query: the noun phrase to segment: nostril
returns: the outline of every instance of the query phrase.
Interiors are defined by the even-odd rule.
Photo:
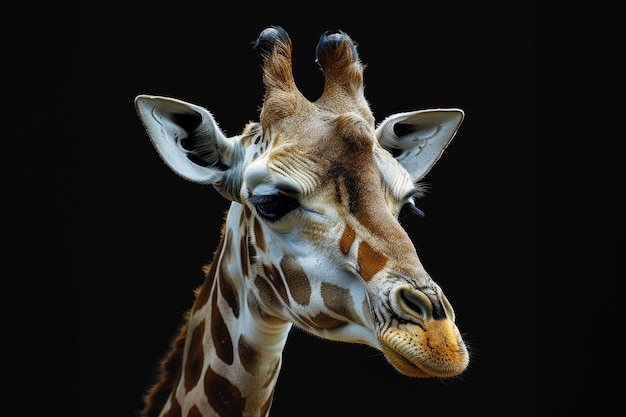
[[[452,320],[454,319],[454,313],[446,298],[442,294],[442,299],[437,298],[433,299],[429,298],[426,294],[421,291],[411,288],[406,287],[399,290],[399,300],[404,312],[412,317],[422,320],[439,320],[449,318]]]
[[[423,318],[425,317],[425,313],[419,299],[414,295],[412,291],[404,290],[400,294],[401,299],[409,310],[415,313],[419,316]]]
[[[428,320],[432,319],[432,304],[430,300],[423,292],[410,288],[404,287],[399,292],[399,299],[402,310],[411,317],[420,321]]]
[[[446,312],[445,311],[442,307],[440,303],[438,303],[434,306],[433,311],[433,317],[435,320],[439,320],[447,318]]]
[[[443,312],[444,317],[447,317],[454,322],[455,320],[455,313],[453,308],[446,296],[442,293],[442,307],[444,311]]]

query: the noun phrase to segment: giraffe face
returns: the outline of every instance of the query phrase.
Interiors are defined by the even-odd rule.
[[[242,260],[245,280],[254,304],[264,316],[287,320],[323,338],[368,344],[382,351],[389,362],[401,373],[417,377],[446,377],[460,374],[468,365],[469,355],[455,323],[454,311],[442,291],[423,268],[410,238],[397,220],[402,208],[414,209],[414,197],[422,193],[418,181],[428,172],[457,131],[464,113],[453,108],[393,114],[377,126],[363,94],[363,68],[351,39],[342,32],[323,34],[317,47],[317,60],[325,75],[325,88],[319,99],[311,103],[297,90],[291,71],[291,42],[282,28],[271,28],[262,32],[254,47],[263,54],[266,92],[259,123],[249,124],[241,135],[229,139],[220,131],[211,114],[199,106],[168,98],[141,96],[136,99],[137,110],[155,146],[168,165],[186,179],[212,185],[242,211],[238,224],[244,229],[242,245],[249,256]]]
[[[280,143],[252,162],[244,172],[241,199],[248,209],[244,211],[250,232],[249,238],[255,251],[255,292],[264,309],[324,338],[363,343],[380,348],[401,372],[414,376],[447,376],[456,374],[467,365],[467,352],[455,326],[452,308],[440,289],[431,279],[422,266],[410,238],[397,220],[404,206],[411,207],[420,189],[413,182],[410,175],[378,142],[373,125],[358,114],[351,112],[338,115],[319,110],[309,112],[313,120],[305,121],[300,116],[291,128],[279,130],[291,132],[272,139]],[[423,366],[420,355],[429,358],[429,363]]]

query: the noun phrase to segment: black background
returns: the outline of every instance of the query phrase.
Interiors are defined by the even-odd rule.
[[[616,59],[622,45],[615,10],[570,5],[541,10],[530,4],[465,2],[357,4],[322,3],[197,5],[188,2],[115,4],[101,2],[81,7],[7,1],[2,7],[2,271],[2,398],[7,408],[19,407],[21,415],[135,415],[186,309],[192,307],[194,289],[202,280],[200,267],[212,259],[227,203],[212,189],[184,181],[163,165],[132,108],[134,96],[145,93],[180,98],[209,108],[228,135],[236,135],[247,121],[256,119],[263,94],[259,58],[250,45],[267,25],[282,25],[292,37],[295,80],[308,99],[317,99],[324,80],[314,61],[315,44],[325,29],[344,29],[356,42],[365,65],[366,96],[378,121],[391,113],[435,107],[460,107],[467,115],[456,138],[426,179],[431,191],[419,202],[427,217],[412,219],[406,224],[426,268],[447,293],[473,355],[465,375],[451,380],[413,380],[397,374],[378,353],[366,347],[319,340],[294,328],[286,348],[271,415],[452,415],[467,413],[490,416],[566,415],[587,404],[609,409],[611,389],[601,388],[605,377],[620,371],[615,364],[616,336],[609,323],[615,312],[609,296],[618,292],[621,231],[610,220],[620,193],[616,180],[623,141],[620,102],[623,90],[623,64]]]

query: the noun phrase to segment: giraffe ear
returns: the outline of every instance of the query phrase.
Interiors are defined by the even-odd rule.
[[[154,146],[164,161],[175,173],[188,180],[202,184],[213,184],[220,183],[231,162],[228,157],[232,154],[233,141],[227,138],[218,126],[214,118],[208,110],[193,104],[171,98],[145,95],[138,95],[135,100],[135,108]]]
[[[414,183],[423,178],[437,161],[456,133],[464,117],[464,112],[459,109],[429,109],[392,115],[383,120],[376,130],[376,135],[381,146],[390,152],[396,159],[409,173]]]

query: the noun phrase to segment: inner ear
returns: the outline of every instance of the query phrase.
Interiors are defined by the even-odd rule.
[[[141,95],[136,98],[135,103],[138,114],[153,144],[162,158],[171,169],[184,178],[197,183],[218,185],[222,184],[223,175],[232,163],[233,149],[234,144],[225,136],[208,110],[193,104],[171,98]]]
[[[178,125],[186,131],[189,132],[193,132],[199,126],[202,121],[202,117],[199,113],[191,111],[193,112],[181,113],[172,113],[170,116],[172,122]]]
[[[212,165],[207,161],[211,160],[210,153],[202,152],[202,143],[197,136],[192,133],[198,128],[202,121],[202,117],[199,113],[191,112],[189,113],[173,113],[169,116],[172,123],[183,129],[186,133],[179,141],[180,146],[184,149],[186,157],[193,163],[203,167],[208,167]]]
[[[417,126],[413,124],[401,123],[396,123],[393,128],[394,133],[401,138],[405,136],[413,135],[419,132],[420,136],[428,137],[433,136],[437,129],[437,125],[433,123],[429,126],[427,125],[423,125]]]
[[[413,134],[416,131],[415,126],[403,123],[396,123],[393,127],[394,134],[398,137],[402,137]],[[392,155],[395,158],[399,157],[405,149],[398,147],[390,147],[388,150]]]
[[[425,176],[436,162],[455,135],[464,117],[463,111],[459,109],[431,109],[412,112],[395,114],[385,119],[376,129],[376,134],[381,146],[391,153],[409,173],[413,182],[417,182]]]

